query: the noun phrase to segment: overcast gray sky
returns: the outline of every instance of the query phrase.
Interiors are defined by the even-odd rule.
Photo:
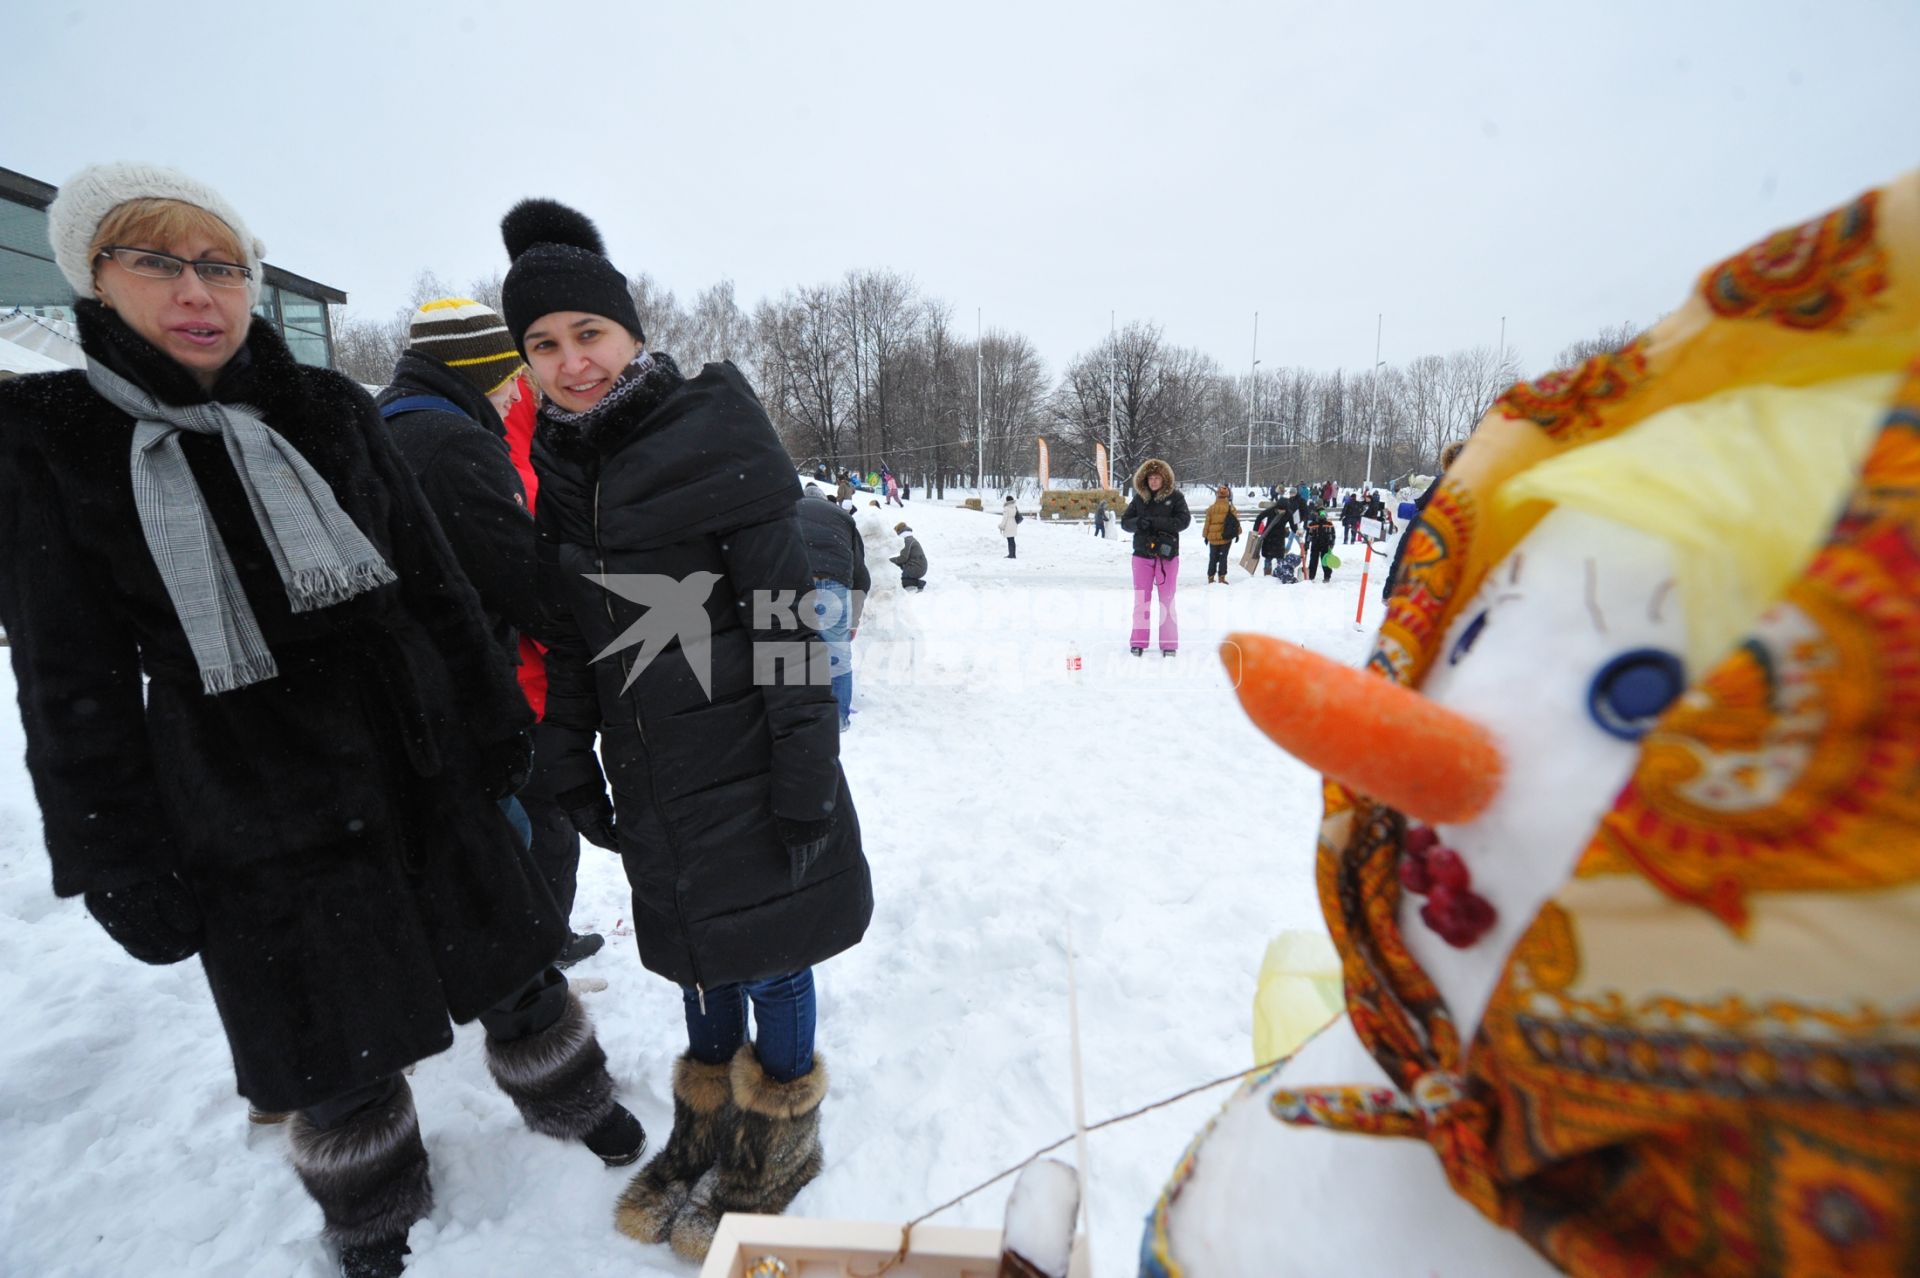
[[[863,266],[905,271],[970,329],[974,314],[1032,337],[1052,371],[1104,337],[1109,314],[1159,321],[1170,339],[1246,368],[1256,310],[1264,366],[1367,367],[1381,311],[1388,361],[1498,340],[1501,325],[1529,371],[1604,323],[1652,320],[1715,258],[1920,163],[1917,0],[1545,3],[965,3],[444,3],[407,0],[171,5],[33,0],[5,13],[9,101],[0,164],[57,184],[88,161],[137,157],[176,165],[220,187],[283,266],[349,292],[353,310],[390,312],[423,267],[458,285],[506,265],[496,223],[515,198],[536,193],[576,204],[599,223],[619,267],[648,273],[683,297],[728,276],[743,303]]]

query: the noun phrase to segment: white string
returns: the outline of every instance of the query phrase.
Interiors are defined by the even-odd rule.
[[[1070,916],[1066,921],[1066,948],[1075,1139],[1078,1168],[1080,1218],[1084,1226],[1087,1242],[1086,1256],[1088,1271],[1092,1272],[1091,1240],[1092,1224],[1089,1195],[1090,1169],[1085,1100],[1084,1076],[1077,990],[1076,958]],[[1068,1250],[1071,1255],[1071,1237]]]

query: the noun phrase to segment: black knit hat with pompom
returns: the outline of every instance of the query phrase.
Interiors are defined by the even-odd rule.
[[[512,207],[500,224],[511,264],[502,289],[502,311],[516,346],[525,354],[525,332],[543,316],[559,311],[577,311],[603,316],[625,326],[639,342],[646,340],[627,280],[606,258],[604,244],[593,222],[580,212],[550,199],[527,199]]]

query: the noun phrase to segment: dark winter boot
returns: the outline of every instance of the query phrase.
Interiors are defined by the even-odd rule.
[[[569,968],[600,951],[604,944],[604,939],[599,933],[591,933],[585,934],[570,934],[570,939],[555,962],[556,966],[563,969]]]
[[[644,1146],[645,1136],[637,1120],[614,1100],[614,1084],[607,1070],[605,1056],[588,1017],[577,996],[567,990],[560,1018],[539,1032],[504,1040],[489,1033],[486,1043],[488,1068],[498,1086],[512,1099],[530,1129],[563,1140],[581,1140],[611,1166],[634,1162]]]
[[[732,1101],[739,1115],[713,1169],[696,1184],[689,1201],[673,1220],[669,1230],[669,1246],[686,1261],[704,1261],[721,1218],[729,1212],[777,1215],[783,1212],[800,1190],[820,1173],[823,1161],[819,1132],[819,1108],[828,1087],[827,1073],[817,1054],[811,1072],[785,1083],[772,1080],[764,1071],[750,1043],[735,1056],[731,1068]]]
[[[410,1248],[402,1239],[364,1246],[356,1245],[342,1247],[340,1257],[342,1278],[400,1278],[405,1269],[405,1257],[410,1254]]]
[[[688,1201],[697,1182],[715,1165],[722,1145],[730,1141],[738,1116],[731,1099],[730,1064],[708,1064],[684,1054],[675,1062],[672,1087],[674,1103],[673,1127],[664,1148],[632,1180],[618,1201],[615,1223],[618,1231],[645,1243],[665,1242],[674,1219]]]
[[[317,1127],[307,1112],[295,1113],[289,1128],[291,1161],[304,1186],[322,1209],[326,1238],[340,1248],[341,1272],[349,1278],[390,1278],[403,1270],[408,1229],[432,1208],[432,1193],[427,1160],[408,1084],[397,1076],[389,1093],[327,1128]]]

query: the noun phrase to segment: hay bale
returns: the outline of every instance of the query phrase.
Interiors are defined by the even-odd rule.
[[[1080,489],[1076,490],[1049,490],[1041,494],[1040,515],[1042,519],[1091,520],[1098,503],[1107,502],[1109,517],[1117,519],[1126,507],[1127,501],[1116,489]]]
[[[963,508],[976,511],[983,511],[982,500],[976,497],[964,499]]]

